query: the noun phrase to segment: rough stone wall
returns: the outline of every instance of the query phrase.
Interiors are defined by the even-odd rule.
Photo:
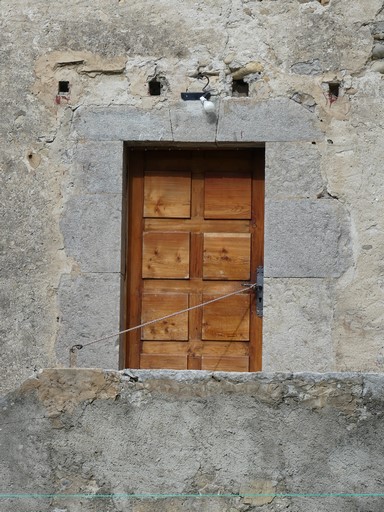
[[[141,1],[69,0],[64,4],[42,0],[2,0],[0,11],[1,112],[0,165],[1,224],[0,275],[2,390],[12,389],[36,368],[67,364],[56,343],[63,339],[63,346],[111,332],[118,327],[118,304],[108,299],[118,296],[120,273],[118,244],[110,246],[107,234],[103,240],[104,251],[95,257],[86,250],[93,233],[87,219],[97,219],[97,233],[120,229],[121,174],[108,173],[108,168],[118,168],[124,134],[140,118],[142,129],[135,140],[188,141],[185,124],[196,115],[191,141],[242,140],[243,131],[260,129],[249,141],[267,142],[267,197],[266,270],[271,269],[266,284],[265,348],[264,367],[271,370],[381,370],[384,364],[383,331],[383,280],[382,276],[383,218],[382,140],[384,48],[384,13],[382,0],[311,0],[230,0],[201,2]],[[199,71],[208,73],[217,94],[219,120],[228,128],[221,133],[190,106],[181,105],[180,92],[202,86],[194,78]],[[101,123],[117,110],[120,132],[113,117],[105,164],[97,126],[84,126],[84,119]],[[110,345],[93,354],[84,364],[117,365],[116,349]],[[249,98],[231,98],[231,80],[242,78],[249,83]],[[156,76],[163,85],[161,96],[148,96],[148,82]],[[97,162],[81,161],[82,148],[98,148]],[[314,128],[301,133],[290,122],[296,115]],[[69,81],[69,94],[58,95],[58,81]],[[257,123],[250,117],[250,109],[258,109]],[[284,239],[283,221],[293,234]],[[153,124],[147,114],[163,120],[160,125]],[[290,111],[290,118],[278,115],[280,111]],[[288,243],[276,246],[276,238]],[[302,246],[308,247],[302,260]]]
[[[383,493],[382,461],[384,456],[382,440],[384,377],[377,374],[233,374],[202,372],[130,371],[125,374],[111,371],[53,369],[41,371],[1,401],[0,509],[4,512],[31,510],[58,512],[181,511],[209,510],[214,512],[255,511],[329,512],[382,512],[384,497],[354,496],[359,494]],[[126,494],[195,495],[188,496],[128,498]],[[313,494],[328,495],[339,493],[350,496],[283,496]],[[88,498],[95,495],[121,495],[111,498]],[[57,495],[42,498],[39,494]],[[11,496],[5,500],[3,492]]]

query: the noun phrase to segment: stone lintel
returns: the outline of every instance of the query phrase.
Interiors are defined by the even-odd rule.
[[[206,113],[198,101],[179,101],[155,110],[147,111],[128,106],[100,107],[81,107],[76,111],[74,126],[78,136],[90,140],[117,140],[137,142],[214,142],[263,143],[269,141],[309,141],[321,139],[322,133],[317,126],[317,120],[315,115],[293,101],[285,98],[281,98],[258,102],[251,98],[225,98],[216,100],[216,113],[210,114]]]

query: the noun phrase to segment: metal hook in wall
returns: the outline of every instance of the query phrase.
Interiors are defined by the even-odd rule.
[[[199,74],[195,77],[200,80],[205,78],[207,81],[207,82],[204,86],[202,90],[205,92],[210,83],[210,79],[208,75],[203,73],[197,73]]]

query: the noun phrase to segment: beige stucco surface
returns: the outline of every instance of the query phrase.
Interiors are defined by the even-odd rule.
[[[112,332],[119,327],[119,238],[121,218],[122,141],[211,142],[266,142],[266,249],[267,290],[264,340],[264,367],[269,370],[382,370],[384,365],[383,324],[383,131],[384,13],[382,0],[331,0],[327,2],[294,0],[176,2],[146,0],[139,2],[70,0],[66,3],[22,0],[2,0],[0,8],[1,117],[0,160],[0,301],[1,391],[12,389],[36,368],[67,365],[66,346]],[[182,104],[179,92],[202,88],[195,77],[198,72],[208,73],[215,92],[216,120],[208,119],[199,104]],[[118,365],[115,339],[79,364],[109,366]],[[231,98],[232,77],[249,81],[249,98]],[[148,96],[148,81],[156,76],[163,84],[161,96]],[[57,97],[59,80],[71,83],[68,97]],[[284,220],[294,236],[284,242],[279,227]],[[340,84],[339,98],[329,96],[328,82]],[[293,246],[288,255],[282,249]],[[97,217],[98,229],[91,222]]]

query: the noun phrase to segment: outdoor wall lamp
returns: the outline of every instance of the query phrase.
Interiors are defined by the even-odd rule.
[[[211,94],[208,92],[199,98],[202,104],[204,109],[207,113],[214,112],[215,110],[215,104],[211,101],[210,100]]]
[[[204,109],[207,113],[211,113],[215,111],[215,104],[210,100],[211,96],[210,92],[206,90],[209,84],[209,78],[206,74],[199,73],[196,78],[199,79],[206,78],[207,82],[201,91],[197,92],[181,92],[181,98],[185,101],[195,101],[200,100],[201,104],[202,104]]]

